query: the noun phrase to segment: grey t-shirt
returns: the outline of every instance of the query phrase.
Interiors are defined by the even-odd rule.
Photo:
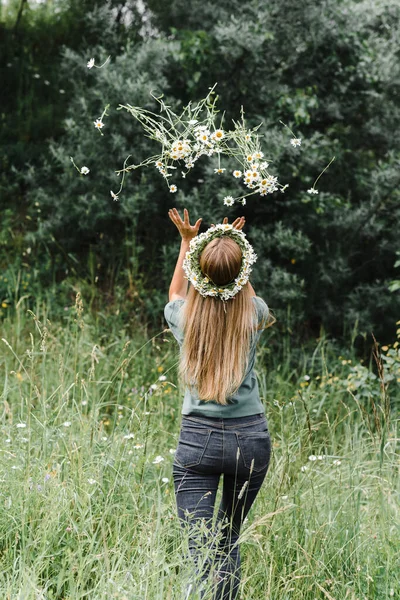
[[[228,405],[222,405],[214,401],[203,401],[199,398],[195,389],[186,387],[182,410],[182,414],[186,415],[193,414],[221,418],[235,418],[266,412],[260,399],[258,384],[254,369],[256,346],[263,329],[254,331],[250,345],[248,366],[242,382],[236,393],[228,398]],[[165,317],[171,331],[181,347],[183,342],[184,334],[181,325],[181,312],[185,302],[182,298],[167,303],[164,310]],[[253,296],[252,301],[256,304],[258,325],[267,319],[269,310],[267,305],[261,297]]]

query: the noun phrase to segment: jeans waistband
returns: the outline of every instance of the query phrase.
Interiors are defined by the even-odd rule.
[[[228,418],[220,418],[204,416],[190,415],[182,415],[182,424],[193,424],[198,423],[206,426],[210,426],[226,430],[239,428],[237,427],[247,427],[259,423],[266,419],[265,413],[258,413],[260,414],[250,415],[242,417]]]

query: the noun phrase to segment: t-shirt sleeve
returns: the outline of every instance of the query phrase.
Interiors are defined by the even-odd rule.
[[[175,338],[181,346],[183,340],[183,331],[181,327],[181,312],[183,305],[185,301],[182,299],[177,299],[167,303],[164,309],[164,315],[170,329]]]
[[[261,298],[256,295],[253,299],[256,305],[257,313],[257,318],[258,328],[259,332],[262,332],[266,325],[269,313],[269,309],[267,303]]]

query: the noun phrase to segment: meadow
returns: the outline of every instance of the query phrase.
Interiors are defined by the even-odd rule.
[[[23,299],[3,312],[0,351],[0,365],[2,376],[0,461],[0,598],[12,600],[183,600],[185,587],[193,574],[187,557],[187,539],[176,518],[171,466],[179,435],[181,392],[176,377],[177,346],[167,328],[152,335],[140,325],[126,328],[117,316],[105,312],[88,312],[79,293],[74,306],[65,306],[63,318],[52,321],[50,308],[39,300],[34,311],[27,310]],[[305,348],[292,349],[289,334],[282,334],[279,353],[271,351],[269,343],[275,326],[266,332],[258,351],[257,372],[273,445],[270,467],[263,488],[244,525],[241,537],[242,567],[241,597],[247,600],[377,600],[400,598],[399,406],[400,356],[398,341],[381,349],[377,343],[370,365],[357,359],[350,339],[347,352],[323,336]]]

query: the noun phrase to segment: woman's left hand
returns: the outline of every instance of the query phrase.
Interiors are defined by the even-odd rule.
[[[181,236],[183,241],[189,241],[194,238],[197,234],[201,223],[203,218],[198,219],[194,225],[190,225],[189,218],[189,214],[186,208],[184,210],[184,219],[181,218],[176,208],[174,208],[169,210],[168,214],[170,219],[176,226]]]

